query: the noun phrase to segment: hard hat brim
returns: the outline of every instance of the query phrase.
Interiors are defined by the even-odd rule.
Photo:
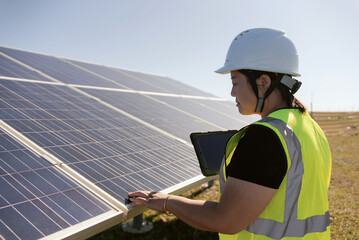
[[[236,70],[236,69],[230,66],[224,66],[220,68],[215,71],[216,73],[223,74],[227,74],[234,70]]]
[[[300,77],[302,75],[296,72],[284,71],[274,71],[271,69],[260,68],[246,67],[238,67],[230,66],[226,65],[228,66],[224,66],[216,70],[215,72],[221,74],[227,74],[231,72],[232,71],[244,69],[250,70],[261,71],[272,72],[285,74],[296,77]]]

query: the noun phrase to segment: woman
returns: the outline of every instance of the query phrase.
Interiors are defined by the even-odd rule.
[[[261,115],[262,119],[242,129],[229,140],[226,149],[226,155],[221,167],[220,180],[221,196],[219,202],[194,200],[162,193],[141,191],[129,193],[133,206],[143,205],[158,211],[170,212],[191,226],[202,230],[219,232],[220,239],[289,239],[330,239],[330,225],[327,195],[331,171],[331,157],[329,145],[322,130],[311,118],[305,108],[293,95],[299,88],[301,83],[292,77],[298,76],[298,58],[294,44],[279,30],[259,28],[245,31],[236,36],[229,48],[224,66],[216,71],[223,74],[230,73],[233,84],[231,94],[235,99],[239,112],[244,115],[257,114]]]

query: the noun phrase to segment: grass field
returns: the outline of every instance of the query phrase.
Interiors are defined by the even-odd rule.
[[[329,191],[329,197],[332,239],[337,240],[355,240],[359,239],[359,157],[359,112],[354,113],[314,113],[313,116],[326,133],[331,147],[333,160],[331,184]],[[149,232],[145,234],[132,234],[123,232],[120,224],[92,237],[91,240],[132,239],[149,239],[156,240],[161,239],[166,240],[179,239],[218,239],[217,233],[206,232],[193,229],[182,222],[175,217],[166,215],[152,211],[148,211],[144,214],[145,219],[153,223],[153,229]],[[196,199],[201,199],[218,200],[218,181],[215,181],[213,186],[209,188],[205,188],[199,187],[183,194],[184,196]]]
[[[326,133],[331,149],[333,162],[331,183],[329,191],[329,198],[331,221],[332,239],[345,240],[355,240],[359,239],[359,163],[359,112],[350,112],[348,113],[317,113],[313,114],[314,118]]]

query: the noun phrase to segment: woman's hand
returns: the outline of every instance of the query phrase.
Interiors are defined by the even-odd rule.
[[[164,203],[168,195],[164,193],[158,192],[142,191],[138,191],[136,192],[132,192],[128,194],[129,197],[132,205],[135,207],[138,206],[143,205],[149,208],[160,212],[164,211]]]
[[[149,208],[154,210],[163,212],[165,209],[189,225],[201,230],[218,232],[228,234],[234,234],[240,232],[252,223],[269,204],[277,190],[275,189],[263,186],[243,180],[229,177],[226,182],[219,203],[211,201],[195,200],[179,196],[173,195],[165,202],[169,195],[159,192],[141,191],[133,192],[128,194],[133,205],[134,206],[144,205]]]

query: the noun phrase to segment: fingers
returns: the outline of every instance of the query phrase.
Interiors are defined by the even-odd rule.
[[[128,197],[131,198],[140,198],[138,197],[146,198],[148,201],[148,199],[157,198],[163,194],[157,192],[151,191],[152,192],[148,191],[138,191],[136,192],[132,192],[128,193]]]
[[[131,204],[134,207],[142,205],[146,205],[147,200],[148,202],[147,194],[145,192],[141,192],[139,191],[137,192],[132,192],[128,194],[128,198],[126,200],[127,204]]]
[[[134,207],[136,206],[143,205],[147,206],[150,199],[154,197],[152,196],[156,193],[155,192],[143,191],[138,191],[136,192],[132,192],[128,193],[128,197],[130,197],[127,199],[129,203],[131,203]]]
[[[142,197],[146,198],[150,193],[149,191],[135,191],[137,192],[132,192],[128,193],[128,195],[130,198],[135,197]]]
[[[133,207],[137,207],[138,206],[143,205],[147,206],[148,200],[148,199],[140,197],[135,197],[137,198],[130,198],[131,204]]]
[[[161,211],[163,210],[163,203],[167,196],[167,194],[159,192],[141,191],[135,191],[137,192],[132,192],[128,193],[128,200],[131,204],[131,205],[135,207],[137,206],[144,205],[149,208],[154,210]]]

